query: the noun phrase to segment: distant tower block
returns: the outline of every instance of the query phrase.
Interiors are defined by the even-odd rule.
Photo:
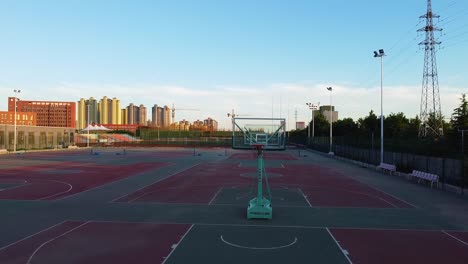
[[[432,12],[432,0],[427,0],[427,13],[419,17],[426,20],[426,26],[418,30],[418,32],[425,32],[425,40],[419,43],[419,45],[424,46],[425,52],[421,100],[420,111],[421,124],[419,130],[419,137],[438,137],[443,136],[443,126],[439,90],[438,75],[436,57],[436,46],[442,43],[434,37],[434,31],[442,31],[442,29],[434,26],[433,19],[441,17]]]

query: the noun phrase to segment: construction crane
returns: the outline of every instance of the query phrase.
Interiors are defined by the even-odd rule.
[[[172,119],[174,123],[175,121],[175,112],[176,110],[181,111],[201,111],[198,109],[184,109],[178,108],[176,109],[173,103],[172,105],[172,109],[171,107],[172,115]]]
[[[227,113],[227,116],[230,117],[231,117],[232,125],[232,131],[236,130],[235,129],[234,120],[235,117],[244,116],[251,116],[247,114],[246,115],[242,114],[243,115],[235,114],[234,109],[232,109],[231,113]]]

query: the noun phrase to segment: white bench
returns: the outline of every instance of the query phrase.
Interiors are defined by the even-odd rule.
[[[412,177],[416,177],[418,180],[418,184],[421,180],[430,182],[432,189],[432,187],[435,182],[437,188],[439,184],[439,176],[437,175],[424,172],[415,170],[413,170],[413,172],[409,175]]]
[[[0,154],[8,154],[8,151],[5,149],[0,149]]]
[[[383,171],[389,171],[391,175],[394,172],[396,172],[396,166],[391,164],[382,163],[377,167],[379,168]]]

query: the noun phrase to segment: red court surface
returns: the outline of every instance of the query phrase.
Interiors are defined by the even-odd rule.
[[[190,225],[178,224],[123,223],[111,222],[84,222],[66,221],[24,239],[0,249],[0,263],[5,264],[43,263],[54,264],[73,263],[94,264],[111,263],[115,264],[124,263],[161,263],[168,257],[191,227]]]
[[[189,169],[176,174],[162,181],[153,184],[135,192],[114,201],[119,202],[150,202],[173,203],[184,203],[209,204],[215,197],[220,188],[228,186],[248,186],[252,179],[244,177],[240,177],[241,174],[248,172],[254,172],[256,168],[247,168],[239,167],[238,164],[212,164],[208,163],[195,166]]]
[[[265,152],[263,156],[264,160],[297,160],[297,158],[289,154],[285,153],[269,152]],[[249,151],[251,152],[237,153],[230,155],[229,159],[251,160],[256,160],[257,158],[257,153],[254,151]]]
[[[272,186],[279,185],[299,188],[312,206],[329,207],[355,207],[378,208],[413,208],[416,207],[407,202],[362,183],[329,168],[323,167],[316,165],[305,165],[291,164],[281,168],[272,168],[268,170],[273,173],[279,173],[288,177],[281,177],[270,179]]]
[[[468,263],[468,240],[463,240],[468,238],[468,233],[458,232],[432,231],[402,230],[342,229],[329,229],[341,247],[348,252],[348,256],[353,263],[371,264],[378,263],[384,264],[405,263],[413,263],[436,264],[444,263],[457,264],[464,264]]]
[[[270,178],[269,181],[272,188],[285,187],[294,189],[302,195],[311,206],[330,207],[392,208],[414,208],[411,204],[336,172],[330,169],[312,165],[293,165],[286,165],[282,168],[267,168],[267,172],[279,176]],[[251,174],[255,175],[256,167],[240,167],[236,164],[202,164],[187,170],[116,200],[118,202],[145,202],[210,204],[215,199],[221,188],[232,187],[248,187],[252,185],[253,177],[245,177],[245,175]]]
[[[51,164],[41,165],[25,166],[7,169],[3,169],[0,173],[0,184],[5,184],[18,183],[18,186],[6,189],[0,190],[0,199],[27,200],[54,200],[84,191],[111,182],[136,175],[143,172],[169,165],[169,163],[147,162],[142,162],[133,164],[117,165],[71,162],[56,162]]]
[[[137,152],[127,153],[127,155],[131,155],[133,157],[155,158],[168,158],[166,159],[194,156],[193,152],[183,151],[160,151],[156,152]]]

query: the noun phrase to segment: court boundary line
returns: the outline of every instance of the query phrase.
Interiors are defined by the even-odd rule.
[[[420,232],[441,232],[443,229],[419,229],[397,228],[389,228],[367,227],[350,227],[318,226],[307,226],[299,225],[295,226],[287,225],[278,225],[256,224],[229,224],[217,223],[195,222],[190,223],[186,222],[163,222],[165,221],[153,222],[126,221],[118,220],[90,220],[87,222],[104,223],[117,223],[156,224],[188,225],[210,226],[243,227],[250,227],[273,228],[280,228],[303,229],[325,229],[325,228],[349,230],[355,230],[378,231],[397,231]],[[464,230],[448,230],[455,232],[468,232],[468,231]],[[73,222],[82,222],[82,220],[67,220]]]
[[[11,190],[17,188],[23,187],[31,185],[31,183],[25,180],[23,184],[8,188],[4,189],[0,189],[0,192]]]
[[[116,180],[104,183],[103,183],[100,185],[76,193],[56,199],[55,201],[60,201],[69,198],[74,197],[81,194],[94,190],[99,189],[112,184],[115,184],[122,181],[127,180],[134,177],[138,177],[137,176],[147,172],[154,169],[151,169],[146,171],[137,173],[137,174],[127,176],[123,178]],[[155,168],[156,171],[166,166],[172,165],[176,165],[174,163],[164,162],[160,162],[165,165],[161,166],[163,167]],[[131,165],[133,164],[128,164]]]
[[[359,179],[354,178],[344,174],[340,173],[341,174],[346,177],[350,178],[369,187],[381,192],[392,197],[397,200],[411,206],[415,208],[421,208],[403,199],[384,191],[378,187],[374,186]],[[348,165],[353,168],[358,169],[362,169],[366,171],[366,172],[375,173],[375,171],[366,169],[367,168],[362,168],[358,166],[351,166],[354,164],[345,163],[347,162],[342,162],[342,160],[333,158],[335,156],[331,157],[330,158],[327,154],[328,159],[338,161],[342,164]],[[314,155],[325,156],[308,149],[305,150],[309,152],[309,153],[316,154]],[[343,158],[345,157],[340,157]],[[352,161],[354,160],[349,160]]]
[[[50,239],[43,243],[35,249],[35,251],[31,254],[26,263],[26,264],[30,264],[32,259],[35,255],[36,253],[40,251],[41,248],[57,239],[62,237],[80,228],[89,223],[89,221],[87,221],[57,236],[51,239]]]
[[[67,222],[77,222],[75,221],[65,220],[63,221],[46,228],[39,231],[23,238],[11,243],[0,248],[0,252],[1,251],[9,247],[17,244],[28,239],[40,234],[54,228],[63,224]]]
[[[396,209],[409,209],[411,208],[399,207],[392,203],[382,197],[380,197],[370,193],[360,191],[356,191],[338,188],[331,187],[315,186],[304,185],[302,186],[307,188],[307,187],[321,191],[326,190],[342,191],[345,192],[352,194],[356,194],[368,197],[368,198],[372,198],[376,200],[380,200],[387,204],[391,206],[392,207],[359,207],[353,206],[355,207],[335,206],[313,206],[311,207],[330,208],[357,208],[378,209],[389,209],[387,208]],[[373,187],[367,186],[371,189]]]
[[[280,207],[287,208],[285,207],[298,208],[302,208],[325,209],[357,209],[380,210],[410,210],[414,208],[403,208],[397,207],[399,208],[391,207],[363,207],[351,206],[347,207],[343,206],[313,206],[311,207],[307,205],[275,205],[275,207]],[[208,204],[204,203],[182,202],[168,202],[146,201],[133,201],[130,203],[138,204],[161,205],[185,205],[189,206],[190,205],[205,206]],[[227,203],[215,203],[210,206],[243,206],[243,204]],[[4,200],[5,201],[19,201],[17,200],[0,199],[0,201]],[[128,204],[128,202],[115,202],[118,203]],[[29,202],[33,202],[36,200],[28,201]],[[148,192],[144,195],[149,194]],[[153,193],[155,192],[150,192]]]
[[[421,208],[417,206],[404,200],[381,189],[377,187],[373,186],[369,184],[356,179],[355,180],[372,188],[387,195],[388,195],[393,198],[410,206],[414,208],[414,209],[418,209]]]
[[[212,198],[209,202],[208,205],[212,205],[212,204],[216,198],[223,189],[223,187],[220,187],[217,192],[216,192]]]
[[[309,207],[315,207],[313,206],[312,205],[305,194],[302,190],[301,188],[297,188],[299,192],[303,197],[306,201],[308,203]]]
[[[146,192],[136,198],[130,200],[126,202],[116,202],[119,203],[135,203],[133,202],[140,203],[146,203],[165,204],[201,204],[199,203],[183,203],[163,202],[159,202],[151,200],[152,201],[135,201],[137,200],[148,195],[150,195],[158,192],[172,190],[186,190],[186,188],[184,187],[167,187],[169,188],[164,188],[155,190],[150,192]],[[215,187],[219,186],[219,184],[215,184],[209,185],[210,184],[207,184],[203,185],[194,185],[195,189],[196,190],[200,190],[206,187]],[[203,203],[204,206],[207,203]]]
[[[172,255],[176,249],[182,242],[184,239],[192,229],[193,228],[195,224],[191,224],[191,225],[181,238],[177,243],[175,247],[172,247],[172,249],[170,253],[165,257],[163,262],[160,264],[165,264],[166,262]]]
[[[450,234],[444,230],[441,230],[441,232],[452,238],[466,246],[468,246],[468,243],[459,238],[455,236]]]
[[[353,263],[349,257],[348,254],[345,253],[345,249],[342,248],[342,247],[337,240],[333,235],[329,229],[328,227],[326,228],[325,228],[328,233],[334,241],[335,243],[339,248],[342,254],[343,254],[350,264],[354,264]],[[348,252],[347,249],[346,252]]]
[[[149,184],[139,188],[131,192],[124,195],[118,197],[108,202],[108,203],[112,203],[115,202],[120,199],[125,197],[142,190],[152,185],[160,182],[170,178],[176,175],[191,169],[197,166],[203,164],[201,163],[197,163],[185,169],[180,170],[173,173],[162,178],[158,179],[153,182]],[[172,163],[171,165],[177,165],[176,163]]]

